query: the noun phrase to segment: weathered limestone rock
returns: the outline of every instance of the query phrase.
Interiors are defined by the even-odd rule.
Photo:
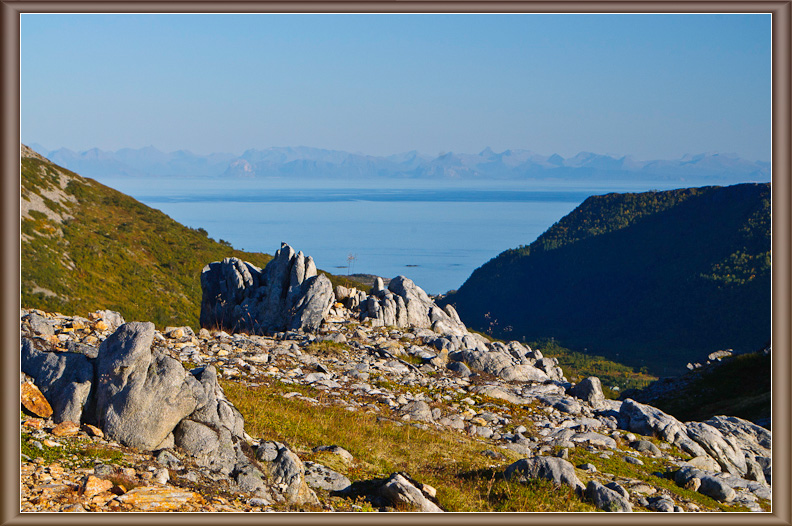
[[[587,485],[586,490],[586,496],[594,501],[595,505],[600,509],[610,512],[632,512],[632,507],[628,499],[620,493],[602,485],[594,480],[590,480]]]
[[[342,492],[350,487],[351,481],[345,476],[323,465],[312,462],[305,462],[305,479],[308,486],[314,489],[319,489],[337,492]]]
[[[687,434],[695,441],[702,446],[707,453],[718,462],[723,471],[739,476],[743,476],[747,471],[747,467],[744,453],[735,442],[730,439],[725,437],[715,428],[705,423],[699,422],[688,422],[686,425]]]
[[[535,479],[540,478],[548,480],[560,485],[567,485],[573,488],[578,494],[582,494],[584,487],[576,475],[574,467],[570,462],[557,457],[541,456],[540,457],[528,458],[519,460],[506,468],[505,473],[506,478],[510,479],[516,476],[518,481],[524,482],[528,479]]]
[[[604,406],[605,397],[602,391],[601,383],[598,377],[592,376],[584,379],[577,384],[570,390],[570,394],[575,397],[588,402],[594,409],[598,409]]]
[[[206,395],[201,385],[194,377],[187,373],[177,360],[151,350],[154,334],[154,325],[150,323],[131,322],[122,326],[102,343],[97,361],[96,412],[96,422],[106,435],[126,445],[146,450],[152,450],[162,443],[182,419],[206,402]]]
[[[678,446],[686,452],[694,456],[706,455],[706,451],[688,436],[684,425],[673,417],[654,407],[638,403],[631,399],[627,399],[622,403],[619,414],[620,426],[625,429],[647,436],[655,436]]]
[[[213,428],[198,422],[186,419],[178,424],[174,431],[174,442],[199,465],[220,473],[227,475],[233,470],[236,464],[237,456],[233,437],[227,428]]]
[[[365,301],[360,301],[361,319],[368,318],[374,326],[390,326],[432,329],[436,332],[442,334],[454,334],[461,337],[467,334],[467,330],[453,307],[448,307],[444,310],[434,303],[426,293],[411,280],[403,276],[399,276],[390,281],[387,290],[380,277],[376,281]]]
[[[227,258],[220,262],[213,262],[204,267],[201,275],[202,295],[200,324],[205,328],[265,334],[295,329],[311,331],[317,330],[335,302],[332,284],[324,275],[318,275],[313,259],[295,251],[284,242],[273,258],[263,270],[236,258]]]
[[[483,352],[475,350],[463,350],[449,356],[456,360],[465,362],[472,370],[479,370],[499,377],[507,381],[536,382],[543,382],[549,380],[547,374],[537,368],[530,365],[523,365],[518,363],[514,363],[515,359],[510,355],[504,352],[498,351],[489,351]]]
[[[94,369],[88,358],[82,354],[45,352],[36,350],[30,340],[23,338],[21,348],[21,370],[32,378],[35,384],[50,404],[52,408],[52,419],[57,423],[67,420],[76,422],[80,422],[85,408],[88,404],[94,378]]]
[[[280,489],[287,502],[294,504],[318,504],[318,499],[313,491],[308,486],[305,479],[305,466],[298,456],[283,444],[276,442],[264,442],[256,452],[256,457],[263,465],[267,476],[271,484]]]
[[[442,512],[443,510],[428,498],[429,494],[426,494],[409,480],[402,473],[394,473],[389,478],[379,489],[379,494],[387,499],[396,506],[406,507],[410,510],[415,510],[423,512]]]

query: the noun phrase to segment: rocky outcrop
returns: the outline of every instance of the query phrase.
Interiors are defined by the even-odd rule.
[[[461,337],[467,335],[467,330],[453,307],[448,306],[444,309],[440,307],[419,287],[411,280],[403,276],[398,276],[390,281],[386,289],[381,278],[377,278],[374,285],[365,300],[356,293],[348,295],[347,305],[358,304],[360,319],[368,319],[373,326],[387,326],[421,328],[430,328],[439,334],[453,334]]]
[[[266,334],[295,329],[314,331],[319,328],[335,300],[330,280],[323,275],[319,275],[313,260],[284,243],[263,270],[236,258],[227,258],[220,262],[213,262],[204,267],[201,276],[202,296],[200,322],[202,327],[256,334]]]
[[[436,504],[432,501],[430,496],[423,491],[423,488],[419,488],[420,484],[415,483],[402,473],[393,473],[379,489],[380,495],[388,500],[397,507],[404,508],[408,511],[433,512],[442,512],[443,510]]]

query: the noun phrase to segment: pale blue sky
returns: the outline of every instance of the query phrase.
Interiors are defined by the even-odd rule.
[[[677,158],[687,153],[735,153],[749,160],[770,160],[771,15],[524,15],[133,15],[23,14],[21,20],[22,141],[50,148],[88,149],[154,146],[165,151],[187,149],[196,153],[231,152],[274,146],[309,146],[383,155],[415,150],[432,155],[447,151],[475,153],[489,146],[495,150],[522,149],[568,157],[583,151],[648,159]]]

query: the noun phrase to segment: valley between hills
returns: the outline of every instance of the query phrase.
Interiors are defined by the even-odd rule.
[[[63,169],[22,145],[21,436],[21,510],[26,511],[435,511],[653,511],[657,512],[770,511],[772,477],[769,409],[769,327],[761,323],[769,306],[769,230],[769,184],[681,191],[665,195],[592,198],[533,244],[495,257],[454,294],[434,299],[407,278],[376,279],[371,286],[323,272],[310,257],[284,243],[272,256],[239,251],[105,186]],[[608,387],[646,387],[656,377],[638,367],[654,347],[625,366],[603,357],[562,348],[563,326],[546,335],[518,325],[507,309],[481,322],[473,298],[489,302],[482,310],[518,305],[482,293],[495,277],[516,277],[521,287],[565,259],[598,274],[618,262],[617,247],[624,242],[643,255],[651,253],[647,236],[676,239],[686,213],[700,220],[708,202],[716,210],[736,212],[730,223],[718,217],[721,233],[686,231],[689,238],[676,256],[686,262],[672,278],[683,279],[691,299],[714,295],[713,305],[728,299],[741,308],[755,333],[686,348],[675,345],[674,360],[691,361],[688,373],[629,394]],[[567,338],[573,348],[582,349],[585,327],[604,342],[608,331],[622,333],[617,320],[605,328],[593,322]],[[716,239],[714,255],[696,254],[697,235]],[[549,312],[566,300],[555,291],[536,296]],[[625,279],[616,296],[626,301],[641,283]],[[706,305],[710,314],[693,323],[734,324]],[[674,393],[716,412],[692,413]],[[581,281],[572,281],[568,288],[586,310]],[[724,404],[723,385],[743,386]],[[646,271],[652,266],[636,257],[634,267]],[[729,341],[738,352],[715,353]],[[741,372],[761,379],[746,384]],[[631,345],[644,329],[636,325]],[[535,256],[546,260],[516,264]],[[683,329],[669,324],[674,337]],[[591,293],[607,294],[600,284]],[[503,284],[492,291],[515,290]]]

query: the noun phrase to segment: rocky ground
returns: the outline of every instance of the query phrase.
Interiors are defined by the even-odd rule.
[[[153,332],[152,352],[171,357],[190,369],[213,366],[221,379],[252,387],[278,384],[286,387],[280,396],[342,407],[349,411],[375,413],[384,419],[422,428],[449,428],[481,442],[481,448],[495,460],[522,457],[501,467],[507,476],[525,479],[541,477],[574,487],[580,496],[604,510],[699,511],[726,509],[761,511],[770,507],[769,464],[762,470],[762,458],[769,458],[769,438],[746,422],[711,422],[701,434],[717,432],[704,453],[681,437],[684,425],[648,406],[604,400],[598,392],[597,381],[582,382],[568,393],[563,380],[507,381],[483,370],[476,373],[463,361],[450,360],[433,330],[367,326],[357,322],[341,304],[334,306],[318,333],[284,332],[267,337],[202,330],[196,335],[186,326]],[[274,511],[304,509],[315,511],[354,511],[361,508],[361,499],[324,499],[332,491],[339,495],[355,481],[320,464],[301,461],[298,454],[265,437],[243,436],[261,464],[274,455],[289,456],[303,497],[290,499],[288,490],[247,491],[227,473],[201,458],[172,445],[151,451],[129,447],[108,437],[95,426],[32,416],[39,409],[22,399],[27,408],[22,418],[21,511]],[[122,322],[118,314],[101,311],[84,318],[24,310],[21,314],[22,333],[47,353],[82,353],[91,359]],[[578,448],[602,458],[631,464],[662,460],[670,467],[658,477],[714,498],[712,508],[668,490],[668,486],[602,472],[592,463],[575,466],[563,459]],[[393,474],[363,499],[374,509],[421,509],[438,512],[444,504],[434,499],[437,490],[410,479],[408,474]],[[529,417],[534,425],[512,425],[514,405],[531,406]],[[738,458],[748,452],[751,463],[727,472],[723,468],[741,461],[725,449],[739,445]],[[328,444],[328,450],[346,461],[354,461],[342,445]],[[304,395],[304,385],[327,395],[320,398]],[[42,379],[23,375],[27,387]],[[667,431],[678,424],[675,434]],[[388,492],[388,484],[399,489]]]

